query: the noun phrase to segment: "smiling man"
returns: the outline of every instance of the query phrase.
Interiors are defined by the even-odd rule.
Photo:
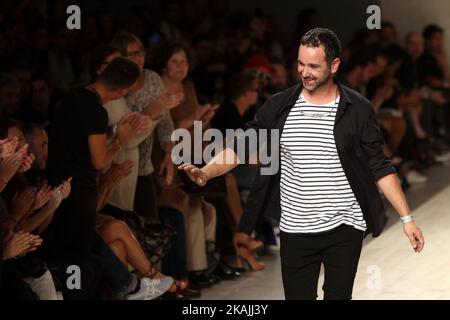
[[[280,130],[280,170],[273,176],[258,175],[253,184],[239,228],[241,233],[235,237],[235,242],[244,242],[253,229],[257,217],[262,213],[280,221],[281,256],[283,284],[286,299],[316,299],[320,266],[324,264],[325,280],[323,288],[325,299],[351,299],[353,286],[362,247],[364,235],[372,234],[376,238],[382,231],[387,221],[377,185],[400,215],[405,233],[416,253],[423,250],[424,239],[414,220],[397,179],[395,170],[383,152],[383,137],[370,102],[358,93],[339,83],[335,78],[340,64],[341,44],[335,33],[328,29],[317,28],[309,31],[301,39],[298,55],[298,70],[300,83],[270,98],[260,109],[248,126],[257,129]],[[201,169],[189,164],[180,165],[197,184],[203,185],[210,179],[231,170],[235,164],[218,164],[224,154],[220,154]],[[237,158],[233,150],[226,148],[225,153]]]

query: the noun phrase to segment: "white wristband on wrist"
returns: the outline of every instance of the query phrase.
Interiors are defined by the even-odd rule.
[[[404,216],[400,217],[401,220],[404,224],[415,220],[414,216],[410,215],[406,215],[408,216]]]

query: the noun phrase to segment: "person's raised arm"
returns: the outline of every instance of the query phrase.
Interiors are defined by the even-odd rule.
[[[147,107],[143,110],[143,114],[149,116],[153,120],[160,118],[165,112],[178,106],[184,98],[184,94],[180,93],[174,94],[164,93],[157,98],[151,101]]]
[[[139,117],[135,117],[119,123],[117,130],[117,133],[111,144],[108,145],[106,134],[93,134],[88,136],[88,141],[92,165],[98,170],[101,170],[108,166],[118,154],[124,145],[125,146],[128,142],[128,141],[136,135],[140,125]]]
[[[95,134],[93,135],[89,135],[88,140],[90,153],[91,163],[97,170],[101,170],[110,164],[120,151],[122,146],[118,139],[114,139],[113,143],[108,146],[106,134]]]
[[[200,169],[194,165],[190,164],[183,164],[178,167],[180,170],[184,170],[192,181],[196,183],[200,186],[204,186],[207,182],[209,180],[213,178],[224,174],[235,168],[240,162],[234,150],[230,148],[226,148],[214,157],[210,162]]]

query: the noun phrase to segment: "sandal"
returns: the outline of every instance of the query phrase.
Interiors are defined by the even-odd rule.
[[[172,286],[168,291],[163,294],[163,299],[174,300],[185,300],[189,299],[189,298],[185,292],[185,291],[188,287],[188,283],[184,281],[176,280],[174,280],[174,282]]]

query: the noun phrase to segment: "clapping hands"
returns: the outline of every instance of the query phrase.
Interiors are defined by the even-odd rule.
[[[35,158],[33,154],[27,154],[28,145],[25,145],[18,150],[13,152],[12,148],[18,145],[13,138],[11,141],[4,142],[1,144],[1,148],[0,171],[0,178],[5,184],[13,177],[16,172],[24,172],[31,168],[31,166]]]
[[[2,259],[7,260],[27,253],[36,250],[37,247],[41,245],[43,240],[37,235],[30,234],[25,232],[22,230],[13,234],[6,242],[3,252]]]
[[[105,186],[109,186],[107,187],[112,188],[114,187],[121,181],[130,174],[133,167],[133,162],[129,160],[127,160],[120,164],[115,163],[113,162],[108,170],[100,176],[100,183]]]

